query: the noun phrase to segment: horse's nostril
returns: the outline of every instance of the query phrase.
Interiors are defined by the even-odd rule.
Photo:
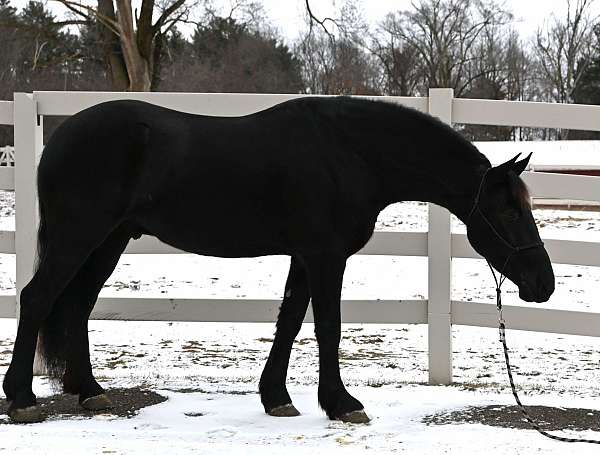
[[[528,302],[533,300],[534,296],[531,288],[525,279],[522,279],[519,284],[519,294],[520,298]]]
[[[553,294],[555,287],[554,282],[544,282],[540,279],[538,277],[537,284],[537,288],[540,296],[543,296],[547,298]]]
[[[539,303],[546,302],[550,297],[554,291],[554,283],[550,282],[542,282],[540,279],[536,280],[533,295],[531,296],[533,300]]]
[[[544,297],[548,298],[553,294],[554,290],[554,285],[549,286],[545,285],[543,285],[541,289],[542,291],[541,293]]]

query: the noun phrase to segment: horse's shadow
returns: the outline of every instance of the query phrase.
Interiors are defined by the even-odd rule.
[[[131,388],[117,388],[108,390],[107,393],[113,401],[114,405],[110,409],[94,411],[84,409],[79,405],[77,395],[63,394],[58,394],[46,397],[39,397],[37,401],[46,419],[52,420],[77,418],[75,419],[90,418],[100,414],[116,418],[130,418],[135,416],[143,408],[161,403],[167,400],[168,398],[153,391],[137,387]],[[14,422],[10,420],[7,414],[8,408],[8,403],[3,400],[0,404],[0,424],[13,424]]]

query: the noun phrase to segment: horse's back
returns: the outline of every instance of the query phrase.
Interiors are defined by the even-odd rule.
[[[221,256],[253,256],[263,254],[285,253],[297,234],[295,225],[304,224],[304,232],[316,232],[331,208],[326,195],[332,194],[331,170],[327,164],[328,139],[322,136],[314,115],[314,103],[301,100],[282,104],[249,116],[229,118],[191,115],[136,101],[122,100],[100,104],[76,114],[59,128],[48,144],[39,166],[40,200],[53,194],[70,194],[78,203],[135,221],[143,232],[152,233],[166,242],[188,251]]]
[[[314,124],[301,102],[280,105],[253,115],[229,118],[196,116],[191,118],[184,138],[171,138],[173,129],[158,124],[150,134],[150,145],[153,162],[159,164],[152,180],[144,178],[144,188],[139,191],[143,201],[139,215],[140,222],[151,232],[159,232],[158,237],[180,248],[217,256],[253,256],[265,254],[288,253],[289,245],[295,243],[292,226],[302,224],[309,229],[311,221],[305,218],[309,206],[314,212],[327,205],[323,192],[331,192],[323,186],[329,184],[327,170],[319,163],[322,146],[315,142]],[[172,143],[178,143],[180,147],[167,150]],[[144,200],[151,195],[152,204]],[[322,219],[325,214],[312,213]]]

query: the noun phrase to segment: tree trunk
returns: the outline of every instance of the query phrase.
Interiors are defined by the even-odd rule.
[[[158,91],[161,80],[162,62],[162,54],[164,42],[165,37],[159,32],[155,37],[154,41],[153,60],[153,66],[151,84],[151,91]]]
[[[109,28],[98,22],[99,32],[102,40],[105,59],[110,71],[110,77],[113,89],[116,91],[126,91],[129,86],[129,79],[119,40],[116,34],[112,32]],[[113,0],[98,0],[98,13],[116,22],[115,12],[113,5]]]
[[[132,13],[132,6],[130,0],[116,0],[118,14],[117,19],[120,29],[120,41],[124,59],[126,64],[129,80],[128,91],[150,91],[151,79],[151,65],[149,61],[143,57],[138,46],[138,42],[134,28]]]

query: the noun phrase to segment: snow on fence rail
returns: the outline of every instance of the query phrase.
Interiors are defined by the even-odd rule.
[[[14,317],[18,294],[33,274],[37,226],[36,165],[42,150],[43,116],[70,115],[98,103],[115,99],[137,99],[195,114],[230,116],[249,114],[301,95],[71,92],[15,93],[14,102],[0,101],[0,124],[14,125],[16,167],[0,167],[0,189],[15,190],[16,231],[0,231],[0,253],[16,254],[16,295],[0,296],[0,317]],[[429,328],[429,377],[431,383],[450,383],[452,379],[452,324],[486,327],[496,327],[495,305],[451,300],[451,258],[479,258],[464,234],[451,233],[450,215],[445,209],[429,204],[429,229],[427,233],[401,232],[376,232],[368,244],[358,254],[428,257],[428,300],[344,300],[341,314],[345,322],[394,323],[427,323]],[[600,106],[574,105],[486,100],[454,99],[452,89],[431,89],[428,97],[372,97],[402,104],[436,116],[448,123],[564,128],[600,131]],[[259,322],[275,320],[280,300],[134,298],[99,298],[92,318],[103,319]],[[524,330],[577,335],[600,336],[600,313],[580,312],[506,305],[504,315],[510,328]],[[557,198],[600,202],[600,178],[594,177],[527,172],[524,177],[534,197]],[[551,239],[543,239],[554,263],[600,266],[600,243]],[[144,235],[140,240],[130,242],[126,254],[170,254],[182,252]],[[309,311],[305,320],[311,321],[313,314]]]

